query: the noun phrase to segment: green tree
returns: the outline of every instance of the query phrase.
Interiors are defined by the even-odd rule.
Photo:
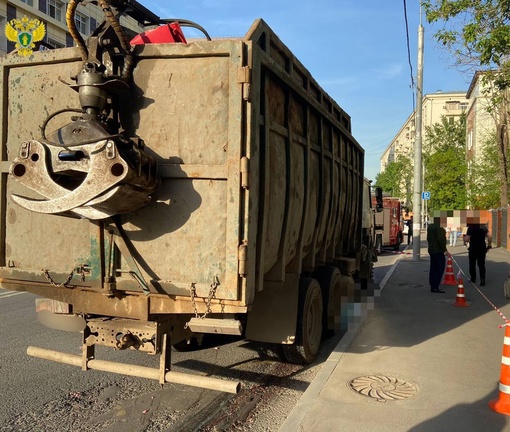
[[[510,27],[510,0],[422,0],[422,4],[425,9],[427,19],[430,23],[443,22],[443,27],[435,33],[436,39],[454,55],[455,63],[459,66],[478,69],[480,65],[491,70],[510,67],[510,61],[508,57],[510,53],[509,35]],[[507,87],[509,82],[507,78]]]
[[[390,162],[384,171],[377,173],[375,181],[375,186],[381,187],[384,192],[394,196],[395,193],[399,193],[400,187],[400,176],[401,164],[397,162]]]
[[[440,123],[426,127],[423,157],[424,167],[424,187],[432,194],[428,206],[429,210],[460,209],[466,208],[466,176],[467,168],[465,154],[465,140],[466,118],[463,114],[459,119],[455,121],[443,116]]]
[[[483,81],[487,88],[485,94],[490,102],[488,110],[492,113],[496,127],[496,147],[498,154],[498,169],[500,201],[500,206],[506,208],[508,204],[509,178],[508,171],[508,143],[509,139],[507,131],[510,123],[510,100],[508,92],[510,88],[510,0],[425,0],[421,2],[425,8],[427,19],[430,23],[443,22],[443,27],[434,34],[437,40],[445,46],[454,56],[456,66],[462,69],[474,71],[483,70]]]
[[[412,191],[413,167],[411,159],[403,155],[399,155],[396,160],[396,161],[389,163],[385,170],[377,174],[375,181],[375,186],[381,187],[385,193],[387,193],[394,197],[397,197],[403,200],[405,206],[410,206],[412,202]]]
[[[484,151],[482,155],[475,160],[468,172],[468,185],[469,201],[474,209],[494,209],[499,207],[500,203],[500,198],[499,194],[500,188],[499,168],[498,164],[499,158],[497,146],[496,134],[494,132],[485,142],[483,146]]]

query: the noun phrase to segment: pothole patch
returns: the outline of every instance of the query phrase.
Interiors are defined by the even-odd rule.
[[[416,395],[417,389],[415,385],[407,381],[384,375],[368,375],[355,378],[349,382],[349,387],[355,392],[382,402],[407,399]]]
[[[455,300],[451,298],[441,298],[434,300],[439,303],[444,303],[453,304]]]
[[[417,288],[421,288],[425,285],[422,284],[416,283],[399,283],[398,286],[400,287]]]

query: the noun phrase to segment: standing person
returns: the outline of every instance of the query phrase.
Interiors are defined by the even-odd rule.
[[[446,230],[440,226],[440,218],[434,218],[434,222],[428,226],[427,231],[428,252],[430,256],[429,283],[432,293],[445,293],[445,291],[439,287],[442,279],[445,268],[445,254],[448,254],[446,243]]]
[[[487,250],[491,248],[492,238],[485,225],[475,224],[470,224],[464,237],[464,242],[469,244],[468,252],[470,280],[472,283],[476,283],[476,266],[478,265],[480,280],[480,286],[485,286],[486,280],[485,281],[486,273],[485,261]]]
[[[413,236],[413,216],[411,216],[406,222],[407,227],[408,225],[407,239],[407,243],[408,245],[412,244]]]
[[[451,229],[450,236],[449,246],[454,247],[456,246],[457,237],[459,228],[457,227],[452,227]]]

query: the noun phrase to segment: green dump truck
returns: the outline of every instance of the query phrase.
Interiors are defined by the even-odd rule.
[[[364,179],[364,151],[351,134],[351,118],[332,100],[262,19],[256,20],[244,38],[181,40],[141,37],[142,43],[133,44],[117,17],[125,1],[106,1],[105,21],[85,42],[73,27],[75,1],[70,1],[68,22],[76,47],[36,52],[26,58],[11,54],[1,60],[1,127],[2,164],[0,212],[0,287],[37,294],[40,320],[55,328],[74,329],[82,333],[82,356],[28,346],[28,355],[89,368],[236,392],[240,385],[219,379],[172,372],[169,350],[189,347],[207,333],[240,335],[257,342],[262,353],[274,353],[290,363],[311,363],[317,355],[323,334],[339,329],[341,296],[353,289],[356,278],[365,286],[372,273],[373,247],[373,217],[369,182]],[[159,369],[103,361],[94,357],[96,344],[162,355]],[[156,19],[152,16],[144,22],[178,35],[179,21]]]

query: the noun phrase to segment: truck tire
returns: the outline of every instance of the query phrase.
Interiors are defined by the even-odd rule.
[[[369,279],[367,278],[361,278],[360,281],[360,289],[365,291],[368,290],[369,283]]]
[[[314,361],[318,353],[322,337],[322,319],[323,303],[320,285],[316,279],[310,278],[303,278],[300,280],[299,293],[299,300],[295,343],[291,345],[283,344],[282,346],[285,357],[289,363],[298,364],[309,364]]]
[[[360,283],[360,287],[363,291],[368,289],[369,282],[373,280],[373,273],[374,265],[373,263],[377,261],[377,253],[374,247],[372,250],[371,241],[367,247],[368,248],[366,259],[362,259],[360,263],[360,268],[358,276]]]
[[[340,324],[340,316],[341,308],[340,304],[341,300],[341,274],[339,268],[332,266],[325,266],[318,269],[314,274],[314,276],[320,284],[323,302],[322,327],[322,335],[323,339],[334,336],[338,331]],[[336,317],[338,317],[338,321],[334,322]]]
[[[394,246],[394,250],[399,252],[400,246],[402,243],[402,235],[400,234],[397,236],[396,243]]]

